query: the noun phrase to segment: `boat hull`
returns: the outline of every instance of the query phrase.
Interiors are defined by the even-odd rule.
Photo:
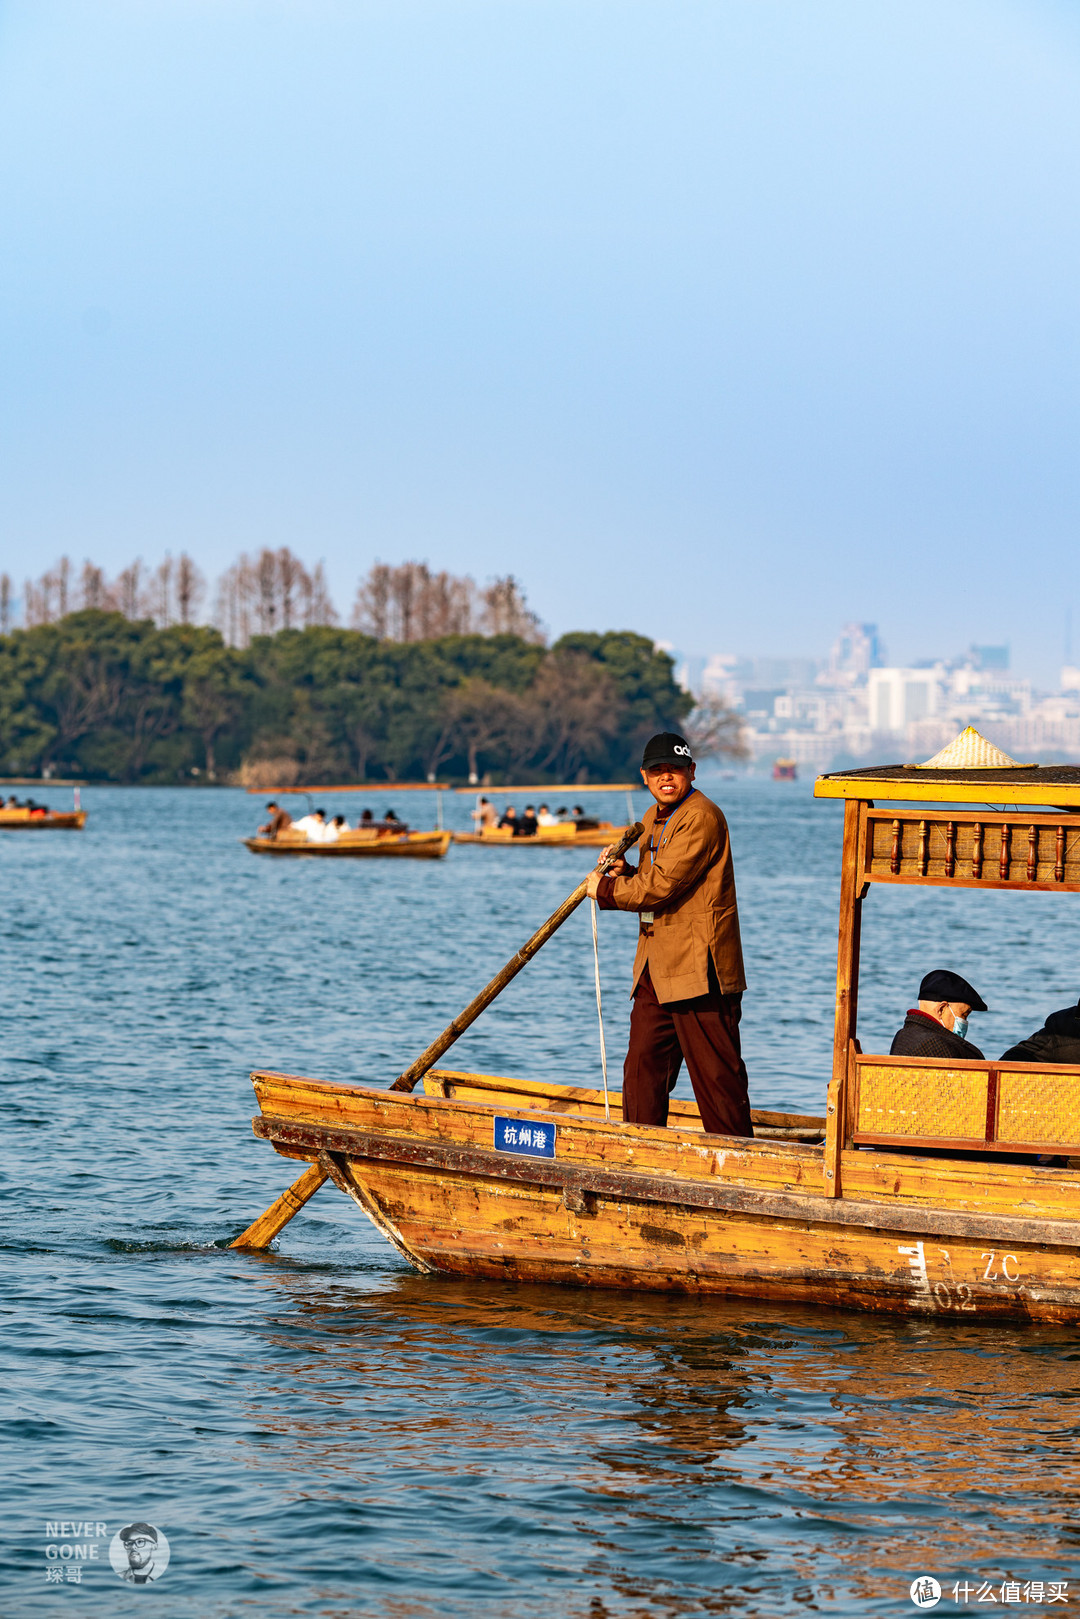
[[[254,853],[282,857],[361,858],[385,857],[435,859],[446,856],[451,839],[450,832],[419,832],[351,840],[345,836],[334,843],[309,843],[305,841],[254,837],[243,840],[246,847]]]
[[[454,832],[453,839],[454,843],[478,845],[491,848],[548,848],[605,847],[618,841],[625,827],[607,826],[583,831],[572,829],[540,829],[534,836],[516,836],[494,833]]]
[[[1028,1172],[1017,1166],[991,1165],[987,1187],[978,1186],[978,1165],[960,1190],[942,1174],[936,1203],[925,1202],[928,1184],[917,1162],[881,1153],[856,1156],[883,1160],[895,1193],[882,1197],[868,1161],[862,1189],[840,1199],[823,1195],[821,1146],[792,1140],[721,1138],[690,1129],[656,1130],[542,1108],[513,1107],[515,1124],[554,1127],[557,1157],[541,1158],[495,1149],[497,1106],[336,1086],[271,1074],[253,1076],[263,1109],[254,1130],[286,1156],[315,1163],[364,1210],[382,1233],[420,1270],[494,1279],[738,1296],[903,1314],[1080,1322],[1080,1179],[1075,1171]]]

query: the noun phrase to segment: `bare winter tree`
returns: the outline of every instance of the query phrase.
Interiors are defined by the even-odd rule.
[[[286,546],[277,551],[264,549],[253,559],[243,554],[219,580],[214,619],[229,644],[245,646],[252,634],[273,635],[277,630],[335,623],[337,616],[330,598],[322,562],[310,574],[300,561]]]
[[[70,575],[71,571],[69,559],[65,554],[60,560],[53,572],[53,576],[55,583],[55,595],[58,617],[65,617],[69,610]]]
[[[247,647],[251,638],[253,622],[252,606],[253,582],[249,560],[244,554],[218,580],[214,615],[214,622],[221,631],[226,642],[237,647]]]
[[[713,693],[706,693],[692,711],[683,729],[696,760],[722,757],[744,759],[750,757],[750,750],[746,742],[742,717],[729,707],[721,697]]]
[[[544,644],[545,637],[539,618],[527,606],[523,591],[513,575],[497,578],[482,592],[483,610],[480,627],[487,635],[511,634],[536,644]]]
[[[142,560],[137,558],[130,566],[119,573],[112,590],[118,610],[126,617],[132,620],[152,616],[147,599]]]
[[[151,577],[146,593],[146,603],[150,615],[159,629],[166,628],[175,622],[174,601],[174,567],[171,554],[166,553],[165,559],[159,565]]]
[[[116,606],[107,586],[103,570],[86,559],[81,572],[76,597],[78,605],[85,609],[107,610]]]
[[[310,576],[305,573],[301,582],[301,613],[304,627],[330,626],[338,623],[338,615],[331,600],[325,574],[324,564],[320,560]]]
[[[512,577],[496,580],[481,593],[470,576],[456,576],[444,571],[434,574],[426,564],[413,561],[394,566],[377,562],[359,585],[352,616],[352,626],[381,640],[407,642],[475,632],[516,634],[541,645],[544,638],[538,618],[528,608],[519,585]]]
[[[0,634],[5,636],[10,633],[12,622],[12,583],[9,575],[5,572],[0,577]]]
[[[177,564],[176,573],[176,604],[179,623],[188,624],[193,622],[205,593],[205,581],[201,573],[187,553],[182,553]]]
[[[391,581],[394,570],[386,564],[376,563],[359,585],[351,619],[352,627],[381,640],[391,639]]]

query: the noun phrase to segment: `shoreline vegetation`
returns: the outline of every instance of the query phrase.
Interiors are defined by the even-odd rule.
[[[700,755],[743,756],[738,718],[718,702],[699,704],[675,682],[672,658],[635,632],[572,632],[549,646],[515,579],[507,577],[479,590],[471,579],[431,573],[424,564],[376,565],[359,584],[351,628],[340,628],[319,568],[310,573],[287,550],[239,559],[218,584],[215,625],[192,621],[205,587],[187,557],[145,575],[137,563],[112,584],[88,562],[75,586],[66,562],[24,589],[22,627],[13,627],[10,580],[0,581],[0,776],[77,777],[87,781],[161,785],[213,783],[269,788],[331,781],[377,785],[409,780],[580,782],[635,779],[643,742],[657,730],[688,729]]]

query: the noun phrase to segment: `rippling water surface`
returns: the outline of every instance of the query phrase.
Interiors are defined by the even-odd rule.
[[[978,1582],[1069,1582],[1067,1612],[1080,1603],[1077,1513],[1080,1332],[876,1318],[774,1305],[471,1283],[415,1275],[349,1202],[326,1186],[265,1255],[231,1253],[225,1245],[294,1178],[295,1168],[252,1137],[249,1069],[260,1064],[337,1080],[390,1081],[585,874],[587,852],[454,849],[443,863],[263,861],[237,842],[256,817],[239,791],[86,790],[89,824],[81,834],[0,834],[4,1174],[2,1294],[6,1515],[0,1558],[3,1615],[117,1614],[143,1602],[176,1619],[309,1615],[669,1616],[911,1613],[910,1580],[928,1572],[947,1590],[938,1612],[980,1611]],[[716,782],[732,824],[749,973],[743,1031],[755,1104],[820,1109],[831,1041],[840,815],[802,784]],[[970,977],[993,1007],[971,1034],[995,1055],[1080,993],[1080,922],[1068,897],[920,893],[874,890],[866,909],[861,1033],[866,1049],[885,1049],[927,965],[950,965]],[[457,1047],[460,1067],[594,1084],[599,1081],[588,913],[582,909]],[[121,1585],[108,1564],[108,1536],[135,1519],[161,1527],[172,1561],[150,1596]],[[601,940],[609,1047],[622,1056],[633,926],[605,914]],[[109,1527],[77,1583],[46,1551],[86,1519]],[[953,1581],[971,1582],[969,1602],[954,1604]]]

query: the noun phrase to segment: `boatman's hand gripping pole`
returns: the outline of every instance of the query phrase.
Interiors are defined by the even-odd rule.
[[[392,1091],[411,1092],[422,1077],[523,968],[586,898],[587,888],[584,879],[502,969],[442,1033],[390,1087]],[[297,1181],[280,1196],[270,1208],[229,1245],[233,1248],[265,1248],[322,1184],[327,1177],[318,1165],[310,1165]],[[640,839],[644,830],[640,822],[627,829],[599,863],[606,871],[624,856],[626,851]]]

